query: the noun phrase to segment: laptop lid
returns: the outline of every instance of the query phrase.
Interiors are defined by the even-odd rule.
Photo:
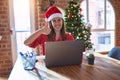
[[[66,41],[52,42],[46,42],[45,45],[45,55],[46,53],[45,57],[45,61],[46,67],[50,67],[61,66],[73,65],[77,65],[82,63],[82,55],[84,54],[82,54],[84,50],[84,41],[80,40],[76,40],[78,41]]]

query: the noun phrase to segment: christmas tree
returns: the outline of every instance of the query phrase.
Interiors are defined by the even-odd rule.
[[[82,10],[80,7],[80,4],[79,3],[72,0],[68,3],[70,4],[68,6],[65,10],[65,18],[66,28],[67,32],[71,32],[77,41],[78,39],[83,40],[86,42],[86,45],[84,46],[88,47],[87,41],[88,42],[89,41],[90,33],[90,28],[86,27],[84,20],[84,16],[81,14]]]

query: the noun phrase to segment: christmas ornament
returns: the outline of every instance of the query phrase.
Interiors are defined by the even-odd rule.
[[[79,11],[82,12],[82,8],[80,8]]]

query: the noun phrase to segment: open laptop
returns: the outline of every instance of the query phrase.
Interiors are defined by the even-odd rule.
[[[45,63],[46,67],[51,67],[62,66],[73,65],[77,65],[82,63],[82,55],[84,54],[82,54],[84,50],[84,41],[80,40],[76,40],[78,41],[66,41],[52,42],[46,42],[45,45],[45,55],[46,53],[45,58]]]

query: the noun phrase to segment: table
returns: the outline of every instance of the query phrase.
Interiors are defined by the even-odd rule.
[[[98,53],[95,53],[95,61],[94,65],[89,65],[87,62],[86,57],[87,56],[83,55],[83,61],[81,65],[64,66],[58,67],[49,68],[49,69],[45,67],[43,62],[42,60],[38,60],[40,61],[36,63],[36,66],[43,80],[120,80],[120,61],[117,60],[109,57],[104,56]],[[20,58],[18,58],[12,71],[8,79],[9,80],[40,80],[35,72],[27,71],[24,70],[20,60]]]

